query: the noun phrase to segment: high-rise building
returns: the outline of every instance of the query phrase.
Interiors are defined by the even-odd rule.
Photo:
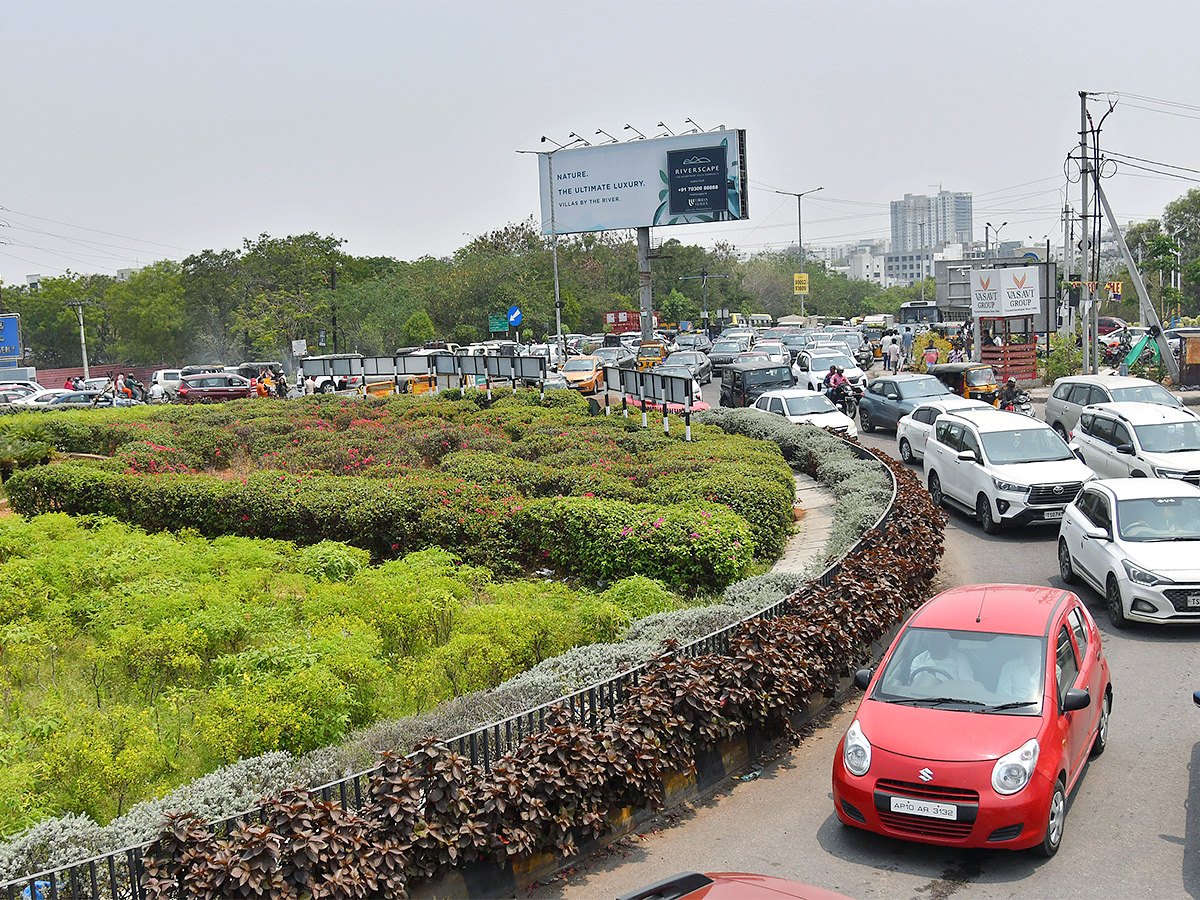
[[[896,254],[936,248],[947,243],[970,243],[973,239],[973,202],[971,193],[941,190],[936,196],[906,194],[903,200],[891,201],[891,253]]]

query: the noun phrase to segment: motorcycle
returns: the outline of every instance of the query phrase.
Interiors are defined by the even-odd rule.
[[[1035,418],[1031,398],[1028,392],[1022,389],[1017,391],[1014,399],[1006,400],[1001,397],[999,409],[1006,411],[1011,411]]]
[[[853,385],[841,385],[832,392],[831,400],[837,409],[851,419],[855,418],[862,393],[862,389]]]

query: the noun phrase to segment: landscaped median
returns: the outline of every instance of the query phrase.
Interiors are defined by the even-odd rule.
[[[185,878],[183,896],[401,897],[400,890],[469,861],[494,885],[529,880],[540,866],[662,802],[674,787],[712,768],[721,751],[790,732],[797,712],[810,710],[924,594],[940,559],[943,517],[908,470],[895,466],[899,495],[884,530],[866,535],[825,586],[788,576],[764,576],[729,586],[718,604],[654,615],[626,629],[626,642],[577,648],[483,694],[465,696],[410,722],[379,723],[344,743],[298,759],[278,754],[234,764],[105,828],[62,825],[36,830],[0,852],[0,872],[16,873],[73,858],[61,839],[78,848],[74,858],[138,842],[166,810],[188,808],[211,820],[245,808],[246,791],[278,794],[286,784],[318,784],[370,766],[377,749],[410,747],[424,734],[456,735],[526,710],[657,655],[609,720],[589,724],[562,715],[489,766],[458,757],[438,741],[424,741],[414,757],[391,756],[370,777],[365,804],[350,813],[301,792],[264,804],[265,823],[215,835],[195,822],[176,821],[153,854],[146,884],[153,892]],[[662,506],[636,518],[603,519],[605,557],[633,567],[697,565],[694,553],[679,554],[704,536],[692,516],[721,509],[761,532],[782,535],[775,496],[783,460],[813,475],[839,498],[829,554],[840,555],[877,521],[892,499],[891,476],[880,479],[879,463],[855,459],[840,439],[754,411],[712,411],[697,428],[699,447],[616,421],[572,423],[562,413],[512,404],[497,411],[505,421],[478,421],[440,442],[418,407],[362,407],[322,418],[355,437],[352,456],[377,455],[355,441],[376,430],[394,442],[397,429],[425,436],[426,446],[459,445],[411,467],[406,477],[434,477],[476,486],[501,468],[487,494],[533,509],[542,524],[525,526],[543,542],[535,555],[506,557],[513,566],[547,560],[563,571],[589,544],[558,549],[565,536],[585,534],[606,504],[642,505],[652,495]],[[266,459],[260,440],[298,441],[275,458],[283,471],[256,472],[243,463],[202,479],[205,491],[231,490],[247,517],[260,497],[283,498],[294,484],[320,484],[342,510],[372,487],[386,497],[400,477],[311,475],[291,469],[333,449],[322,426],[317,447],[275,413],[237,426],[237,438],[183,427],[170,409],[172,435],[157,421],[154,449],[117,441],[118,459],[91,469],[146,485],[159,481],[129,472],[164,466],[215,467],[179,445],[221,447],[225,458]],[[662,638],[685,642],[748,617],[728,639],[726,655],[684,654]],[[477,467],[464,446],[498,425],[505,439],[486,436],[498,458]],[[156,512],[127,489],[122,518]],[[71,465],[18,475],[43,492],[52,482],[41,477]],[[470,495],[446,517],[458,511],[499,511]],[[491,515],[479,518],[479,534],[508,534]],[[312,842],[332,838],[331,850],[305,863]],[[587,461],[585,475],[563,473],[568,458]],[[661,514],[674,499],[687,499],[677,519]],[[753,615],[791,592],[793,597],[764,618]],[[109,490],[93,487],[76,495],[98,503]],[[729,579],[734,571],[713,565],[703,577]],[[391,543],[367,548],[381,558],[399,551]],[[688,579],[696,569],[676,568],[667,578]],[[580,494],[559,498],[566,477]],[[198,476],[171,476],[162,482],[182,484]],[[105,435],[121,434],[126,425],[109,423]],[[645,547],[666,547],[658,563]],[[437,492],[419,495],[445,509]],[[623,497],[600,497],[587,483]],[[358,424],[375,414],[388,424]],[[216,509],[210,493],[201,508]]]

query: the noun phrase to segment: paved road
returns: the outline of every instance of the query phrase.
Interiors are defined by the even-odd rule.
[[[830,788],[831,761],[837,742],[852,718],[853,701],[811,732],[799,747],[765,763],[757,780],[731,783],[713,798],[664,821],[662,829],[629,839],[531,896],[543,898],[605,898],[684,870],[742,870],[778,875],[831,888],[856,898],[911,898],[917,900],[992,898],[1200,898],[1200,711],[1192,708],[1191,689],[1200,686],[1200,628],[1167,629],[1133,628],[1116,634],[1110,627],[1100,596],[1086,587],[1079,590],[1100,625],[1113,673],[1115,697],[1109,749],[1091,764],[1071,801],[1062,850],[1049,862],[1023,852],[947,850],[888,839],[841,826],[833,815]],[[1057,574],[1053,528],[987,535],[969,518],[952,512],[939,587],[999,580],[1063,586]],[[868,445],[895,454],[894,436],[886,431],[863,438]]]

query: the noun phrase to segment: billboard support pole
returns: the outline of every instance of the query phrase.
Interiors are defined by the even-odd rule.
[[[650,256],[650,226],[641,226],[636,229],[637,239],[639,290],[641,323],[641,339],[646,342],[652,339],[653,319]]]
[[[554,150],[547,154],[548,170],[548,188],[550,199],[553,277],[555,312],[555,319],[560,366],[566,363],[565,339],[562,330],[561,312],[562,306],[560,295],[559,266],[557,248],[557,237],[555,213],[556,203],[554,196],[553,167]]]

